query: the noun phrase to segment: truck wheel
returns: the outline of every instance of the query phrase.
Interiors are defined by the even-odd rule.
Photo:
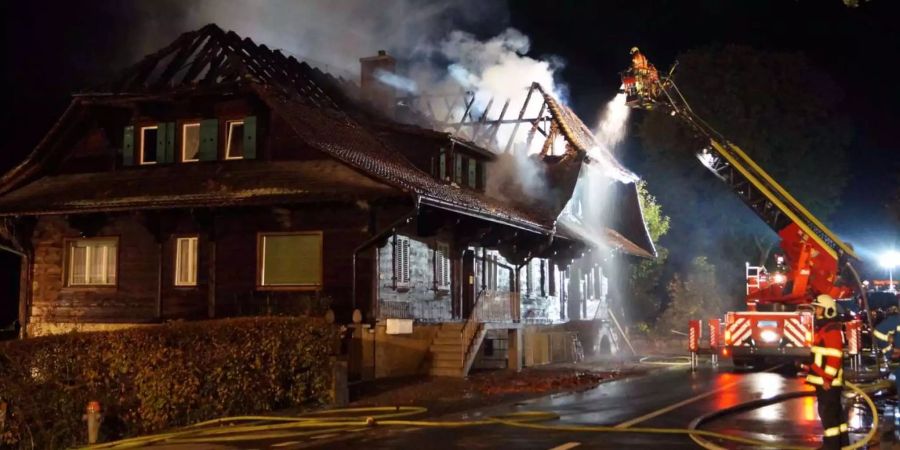
[[[748,367],[749,364],[750,366],[750,360],[747,358],[733,358],[733,365],[737,368],[743,368],[741,369]]]

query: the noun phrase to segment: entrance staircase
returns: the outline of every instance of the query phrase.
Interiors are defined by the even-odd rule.
[[[431,359],[430,375],[434,376],[455,377],[463,377],[467,376],[486,334],[486,329],[483,325],[479,325],[474,335],[464,348],[464,339],[463,330],[467,323],[443,323],[430,347]]]
[[[516,292],[499,295],[495,292],[481,291],[477,297],[471,313],[465,322],[453,323],[443,323],[430,347],[431,359],[430,375],[435,376],[466,377],[473,364],[487,333],[488,328],[505,328],[519,319],[518,308],[519,298]]]

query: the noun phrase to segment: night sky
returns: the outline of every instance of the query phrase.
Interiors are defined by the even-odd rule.
[[[562,76],[572,91],[570,102],[588,124],[596,117],[598,105],[607,100],[619,83],[616,73],[628,64],[627,49],[636,44],[659,67],[668,67],[681,51],[710,44],[744,44],[760,49],[802,52],[840,84],[845,96],[843,107],[854,120],[855,137],[850,149],[851,178],[843,198],[840,212],[828,220],[828,224],[843,238],[857,247],[876,252],[891,245],[900,249],[900,225],[887,214],[883,204],[900,183],[896,177],[900,170],[900,145],[897,134],[900,123],[900,99],[895,58],[900,57],[900,33],[896,24],[900,15],[900,2],[877,0],[849,9],[839,0],[787,1],[660,1],[563,2],[563,6],[551,8],[542,2],[513,2],[511,23],[533,38],[532,52],[558,54],[567,61]]]
[[[883,205],[898,182],[895,176],[900,170],[897,131],[900,120],[900,99],[895,58],[900,57],[900,34],[897,30],[900,2],[889,0],[873,0],[848,9],[841,0],[703,1],[666,0],[644,1],[566,1],[544,2],[519,0],[511,2],[496,19],[484,18],[467,31],[486,37],[509,25],[532,37],[532,56],[558,55],[566,62],[560,79],[569,86],[570,103],[588,124],[593,123],[601,107],[614,95],[619,83],[617,73],[628,64],[628,48],[637,44],[658,67],[667,67],[681,51],[713,43],[741,43],[760,49],[800,51],[841,84],[845,94],[844,108],[855,120],[855,138],[851,148],[851,175],[841,213],[828,221],[840,235],[859,246],[900,246],[899,225],[890,221]],[[0,168],[4,170],[24,158],[63,111],[71,92],[103,81],[136,58],[123,43],[137,22],[145,20],[128,2],[3,2],[5,50],[4,142]]]

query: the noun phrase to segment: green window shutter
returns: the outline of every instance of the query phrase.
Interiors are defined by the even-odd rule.
[[[254,116],[249,116],[244,118],[244,131],[243,154],[243,159],[255,159],[257,150],[256,146],[257,144],[257,118]]]
[[[170,163],[175,163],[175,152],[176,144],[175,146],[176,138],[175,136],[176,132],[176,122],[167,122],[166,127],[165,162]]]
[[[446,153],[444,149],[441,149],[439,156],[439,178],[444,181],[447,177],[446,162]]]
[[[122,154],[122,162],[123,166],[130,166],[134,165],[134,126],[124,126]]]
[[[201,121],[200,130],[200,148],[198,154],[198,159],[201,161],[212,161],[217,159],[218,155],[218,127],[219,123],[218,119],[210,119]]]
[[[174,140],[175,124],[170,122],[158,124],[157,133],[157,138],[156,155],[158,163],[170,163],[174,162]]]
[[[470,158],[468,161],[468,170],[467,183],[469,187],[473,188],[473,189],[477,187],[477,167],[478,161],[474,159]]]
[[[481,190],[486,190],[486,176],[487,168],[484,162],[480,162],[477,164],[478,176],[478,184],[477,188]]]
[[[165,163],[166,147],[167,123],[160,123],[157,125],[156,146],[156,163]]]
[[[455,162],[454,167],[454,180],[457,185],[462,185],[463,160],[463,156],[458,153],[454,155]]]

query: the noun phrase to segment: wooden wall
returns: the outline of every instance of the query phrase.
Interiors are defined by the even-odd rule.
[[[368,205],[333,203],[274,208],[270,207],[224,209],[200,214],[186,210],[157,213],[125,213],[106,216],[92,235],[119,237],[117,285],[98,287],[69,287],[65,285],[64,260],[66,239],[79,237],[81,233],[66,216],[46,216],[39,218],[33,236],[33,288],[29,323],[36,324],[145,323],[171,320],[244,315],[267,314],[323,314],[329,302],[341,321],[349,321],[352,311],[352,259],[354,250],[371,236],[373,224],[378,231],[410,210],[400,205],[390,209],[377,209],[374,219]],[[265,290],[257,286],[257,251],[258,232],[323,231],[323,287],[319,290]],[[176,237],[198,236],[198,285],[191,287],[174,287]],[[374,247],[360,253],[358,261],[357,307],[367,312],[371,306],[375,251]],[[209,299],[211,274],[215,279],[215,299]],[[209,270],[214,257],[214,273]]]
[[[32,302],[30,322],[63,322],[67,323],[90,322],[148,322],[156,319],[156,308],[158,248],[153,236],[135,219],[128,217],[116,217],[97,231],[97,236],[115,236],[119,238],[117,285],[98,287],[66,287],[64,281],[64,247],[67,238],[77,238],[81,233],[70,225],[64,216],[46,216],[38,219],[33,238],[34,252]]]

